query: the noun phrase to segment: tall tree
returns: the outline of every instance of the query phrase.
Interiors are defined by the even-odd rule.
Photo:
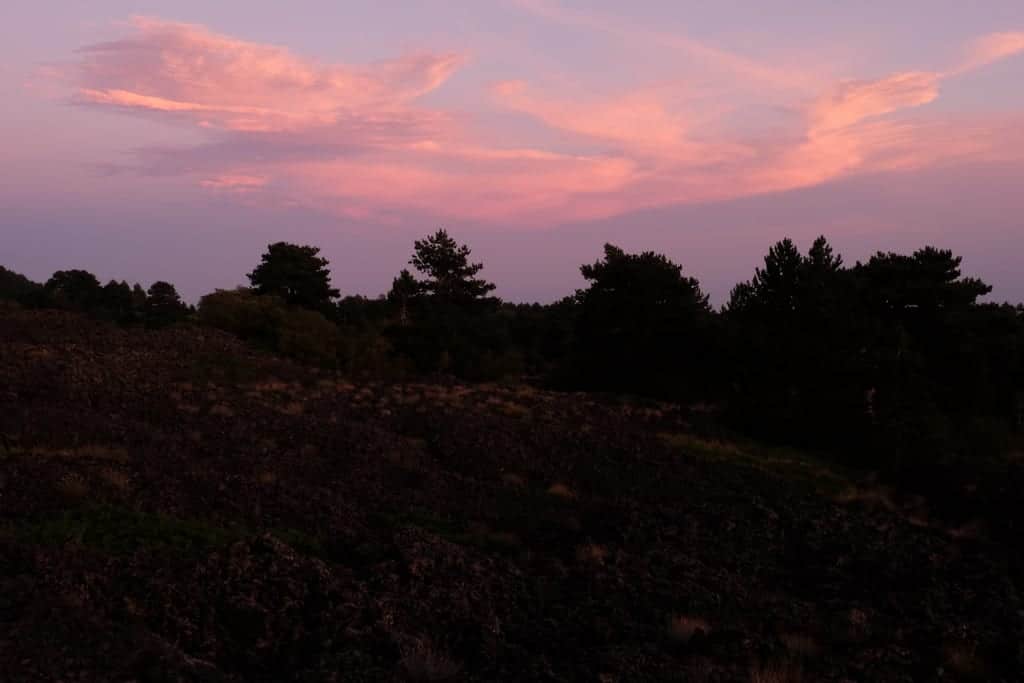
[[[582,374],[590,378],[594,388],[634,391],[668,397],[682,395],[704,380],[697,373],[700,364],[707,366],[707,335],[711,312],[707,296],[694,278],[683,275],[681,267],[660,254],[649,252],[630,254],[611,244],[605,244],[603,261],[581,267],[581,273],[591,286],[577,294],[581,308],[576,331]]]
[[[839,304],[838,297],[847,289],[838,281],[844,271],[842,257],[836,253],[823,235],[815,239],[806,256],[802,256],[791,239],[786,238],[773,245],[764,259],[764,267],[755,269],[755,275],[750,281],[738,284],[733,288],[726,310],[737,315],[755,314],[763,317],[780,316],[791,326],[796,319],[810,324],[819,324],[821,320],[810,321],[813,313],[819,317],[833,315],[828,309]]]
[[[311,246],[303,246],[282,242],[268,245],[267,252],[261,257],[261,263],[247,276],[258,294],[279,296],[290,304],[317,310],[326,310],[339,295],[339,291],[331,287],[331,279],[328,260],[319,256],[320,248]]]
[[[961,277],[960,267],[962,259],[950,251],[928,246],[915,252],[911,256],[895,253],[877,253],[865,264],[857,264],[856,270],[859,277],[864,283],[870,302],[878,310],[897,314],[914,311],[923,313],[962,310],[975,304],[978,298],[991,292],[992,287],[977,278]]]
[[[785,238],[771,247],[764,259],[764,268],[756,268],[754,277],[750,282],[739,285],[733,290],[727,309],[737,311],[753,307],[770,310],[774,313],[781,314],[794,311],[798,305],[798,294],[804,261],[799,251],[791,239]]]
[[[408,325],[410,321],[409,308],[411,300],[420,293],[422,286],[407,269],[403,269],[397,277],[393,280],[392,287],[387,296],[388,301],[398,309],[399,323],[402,327]]]
[[[146,292],[139,283],[135,283],[131,289],[132,305],[133,311],[137,314],[141,315],[144,311],[147,298]]]
[[[755,430],[763,436],[795,440],[857,429],[856,420],[864,413],[863,396],[872,383],[865,377],[865,334],[872,328],[857,316],[858,307],[848,271],[823,235],[816,239],[804,257],[789,238],[773,244],[751,280],[734,287],[725,314],[731,377],[730,416],[745,428]]]
[[[102,288],[98,280],[93,274],[83,270],[56,271],[43,287],[53,304],[59,307],[85,311],[89,311],[95,308],[100,302],[102,294]]]
[[[132,291],[126,282],[111,280],[103,287],[102,298],[102,306],[109,317],[115,320],[124,322],[131,318],[133,311]]]
[[[172,323],[182,319],[188,311],[188,307],[182,302],[174,285],[164,281],[154,282],[147,292],[146,309],[146,315],[147,323],[158,326]]]
[[[395,281],[388,299],[398,304],[400,316],[404,307],[406,324],[400,324],[389,330],[394,349],[411,360],[419,370],[430,372],[440,371],[468,378],[476,378],[492,375],[493,360],[504,355],[507,344],[507,333],[497,310],[500,301],[488,295],[496,286],[477,276],[484,266],[470,261],[471,250],[468,246],[459,244],[443,229],[414,243],[414,252],[409,263],[425,277],[418,281],[411,273],[403,272]],[[410,305],[414,300],[416,305],[410,316]]]
[[[482,298],[495,289],[495,284],[475,277],[484,266],[479,263],[471,263],[469,259],[471,251],[467,245],[459,245],[445,230],[440,229],[436,233],[414,243],[414,254],[409,263],[428,278],[421,285],[425,292],[445,301],[453,303],[465,303]]]

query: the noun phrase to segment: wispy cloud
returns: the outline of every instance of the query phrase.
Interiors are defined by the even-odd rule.
[[[667,203],[708,201],[806,187],[853,174],[916,168],[950,159],[1024,158],[1021,136],[1008,135],[1016,120],[953,120],[929,115],[927,106],[941,97],[944,81],[1024,51],[1024,33],[987,35],[967,45],[956,67],[949,70],[904,70],[868,79],[834,78],[823,84],[805,74],[758,62],[687,38],[620,24],[608,16],[573,11],[543,0],[514,0],[519,7],[559,24],[660,45],[723,79],[754,86],[784,103],[785,129],[732,128],[722,113],[742,113],[742,103],[696,96],[685,80],[670,84],[639,81],[630,89],[593,93],[580,83],[577,93],[551,86],[550,74],[500,82],[478,95],[483,111],[511,112],[535,122],[546,134],[512,136],[488,119],[426,105],[424,97],[451,82],[467,60],[460,52],[410,54],[371,64],[320,63],[279,46],[243,41],[199,26],[146,18],[133,19],[128,37],[80,49],[77,61],[64,71],[77,104],[177,123],[205,136],[204,143],[138,150],[136,170],[149,175],[184,175],[208,191],[242,193],[251,200],[264,196],[368,219],[404,209],[480,220],[537,224],[589,218]]]
[[[220,190],[239,191],[251,191],[266,186],[268,182],[267,178],[263,176],[237,175],[226,174],[204,179],[200,181],[201,186],[212,189]]]
[[[135,31],[132,37],[82,48],[77,76],[80,102],[186,115],[190,121],[207,127],[259,132],[299,130],[313,126],[372,124],[385,118],[392,127],[399,121],[415,125],[413,101],[443,84],[464,61],[458,54],[418,54],[370,65],[325,65],[295,56],[285,48],[242,41],[214,33],[201,26],[138,17],[131,22]]]
[[[536,16],[561,24],[612,35],[632,43],[658,46],[671,49],[684,55],[698,68],[730,72],[733,76],[779,88],[799,88],[808,86],[814,81],[808,74],[790,69],[778,68],[707,44],[678,33],[668,32],[632,25],[622,18],[592,10],[582,11],[572,9],[547,0],[510,0],[514,5]]]
[[[494,85],[493,93],[498,102],[507,108],[534,116],[551,127],[586,137],[609,142],[624,148],[644,151],[676,149],[685,144],[687,136],[687,123],[682,116],[669,111],[656,95],[639,92],[623,94],[617,97],[598,101],[558,100],[531,92],[528,85],[521,81],[508,81]]]
[[[956,74],[962,73],[991,64],[1024,52],[1024,30],[1014,32],[1004,32],[989,34],[973,41],[968,45],[965,58],[951,73]]]

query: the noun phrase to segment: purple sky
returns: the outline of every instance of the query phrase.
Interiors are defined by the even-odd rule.
[[[805,0],[633,3],[557,0],[417,2],[167,2],[6,0],[0,7],[0,169],[0,263],[42,281],[57,269],[82,266],[104,279],[172,280],[190,301],[213,288],[240,285],[270,240],[320,244],[344,293],[381,294],[408,259],[413,240],[441,225],[470,245],[505,299],[552,301],[580,286],[579,264],[597,259],[603,242],[664,252],[698,278],[719,304],[736,281],[748,278],[771,242],[788,234],[803,246],[823,232],[852,263],[878,249],[910,250],[930,243],[964,255],[965,270],[994,284],[996,300],[1024,301],[1024,191],[1024,5],[1018,0],[988,0],[983,6],[951,0],[839,3]]]

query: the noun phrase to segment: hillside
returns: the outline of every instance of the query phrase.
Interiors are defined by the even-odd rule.
[[[825,467],[803,455],[698,439],[681,409],[519,387],[359,384],[262,354],[221,333],[185,326],[156,331],[120,328],[63,312],[0,310],[0,647],[0,679],[15,681],[244,681],[261,680],[842,681],[1017,680],[1024,667],[1024,607],[1007,554],[979,526],[950,528],[870,487],[861,475]]]

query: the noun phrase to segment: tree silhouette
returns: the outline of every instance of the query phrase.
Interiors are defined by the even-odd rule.
[[[444,229],[414,243],[414,252],[409,263],[426,277],[419,281],[404,270],[394,281],[388,300],[399,308],[399,324],[388,331],[394,350],[407,358],[421,371],[450,373],[467,378],[493,377],[500,373],[494,371],[507,351],[508,337],[505,323],[496,312],[500,300],[487,296],[496,286],[476,276],[484,266],[470,261],[471,250],[467,245],[459,245]]]
[[[32,303],[42,290],[42,286],[17,273],[0,266],[0,299],[6,299],[16,301],[23,304]]]
[[[319,256],[320,248],[311,246],[303,246],[282,242],[268,245],[267,252],[261,257],[261,263],[247,276],[258,294],[279,296],[290,304],[317,310],[328,310],[332,301],[339,296],[339,291],[331,287],[327,260]]]
[[[443,372],[470,380],[528,376],[562,388],[624,392],[713,405],[739,431],[790,444],[842,449],[859,458],[873,457],[872,467],[901,469],[908,458],[932,468],[938,459],[997,453],[1011,429],[1024,430],[1024,307],[982,302],[992,288],[980,279],[962,275],[960,256],[929,245],[910,254],[880,252],[848,268],[823,235],[803,254],[788,237],[772,245],[750,280],[735,285],[721,314],[713,312],[698,282],[665,256],[651,251],[632,254],[607,243],[601,260],[580,267],[587,287],[551,305],[503,303],[491,295],[496,286],[479,276],[483,265],[472,262],[470,249],[440,230],[415,242],[409,270],[400,271],[387,294],[372,299],[354,295],[336,302],[327,262],[315,247],[272,243],[249,277],[254,288],[204,296],[197,321],[228,330],[278,351],[356,373],[384,373],[392,377]],[[171,284],[157,281],[148,291],[115,279],[103,286],[85,270],[58,271],[42,286],[0,267],[0,296],[30,308],[59,307],[125,323],[140,321],[157,326],[185,318],[188,310]]]
[[[732,290],[726,310],[735,314],[755,314],[763,316],[783,316],[788,319],[804,317],[816,309],[820,314],[822,306],[833,305],[841,287],[838,279],[844,271],[842,257],[836,254],[824,236],[819,236],[813,243],[806,256],[802,256],[791,239],[786,238],[773,245],[764,259],[764,268],[755,268],[755,275],[750,281],[737,284]]]
[[[875,385],[867,372],[871,359],[861,352],[873,327],[862,317],[849,272],[823,235],[816,239],[804,257],[789,238],[773,244],[751,280],[737,285],[732,291],[724,316],[731,377],[729,399],[730,416],[748,430],[753,430],[763,437],[812,441],[822,435],[858,429],[865,409],[863,395]]]
[[[135,283],[132,288],[131,292],[132,302],[132,307],[135,312],[140,314],[144,311],[147,299],[147,295],[146,292],[139,283]]]
[[[961,257],[954,257],[951,251],[928,246],[909,255],[877,252],[865,265],[857,264],[857,275],[863,280],[871,303],[877,310],[897,314],[913,310],[927,312],[962,310],[975,304],[978,298],[991,292],[992,287],[976,278],[961,278]]]
[[[403,269],[397,277],[393,280],[392,287],[387,296],[388,301],[398,309],[399,325],[406,326],[410,323],[409,309],[410,301],[422,291],[422,285],[411,274],[407,269]]]
[[[147,292],[146,311],[146,319],[148,324],[156,326],[167,325],[185,318],[188,308],[181,300],[176,288],[168,282],[159,281],[152,284]]]
[[[132,290],[125,281],[119,282],[112,280],[103,287],[102,296],[102,306],[105,312],[114,320],[126,322],[132,318],[133,310]]]
[[[764,268],[756,268],[754,276],[750,282],[737,285],[732,292],[728,308],[734,311],[748,310],[754,308],[770,311],[775,314],[783,314],[794,311],[798,305],[798,293],[804,261],[799,251],[791,239],[785,238],[771,247],[764,259]]]
[[[581,309],[577,327],[579,350],[580,374],[589,377],[594,387],[670,396],[679,394],[700,382],[694,372],[705,346],[707,325],[711,312],[707,295],[703,293],[696,279],[684,276],[679,266],[662,255],[651,252],[628,254],[614,245],[605,244],[603,261],[581,267],[581,273],[591,286],[577,294]]]
[[[816,272],[833,273],[842,268],[843,260],[840,255],[835,255],[831,246],[824,235],[816,238],[808,252],[805,263],[811,272]]]
[[[102,288],[98,280],[93,274],[83,270],[56,271],[43,287],[52,302],[58,307],[84,311],[91,311],[99,304],[102,294]]]
[[[414,254],[409,263],[428,278],[422,284],[423,291],[440,299],[454,303],[465,303],[482,298],[495,289],[494,284],[475,277],[483,267],[481,263],[470,263],[469,258],[471,251],[467,245],[459,245],[445,230],[441,229],[434,234],[414,243]]]

